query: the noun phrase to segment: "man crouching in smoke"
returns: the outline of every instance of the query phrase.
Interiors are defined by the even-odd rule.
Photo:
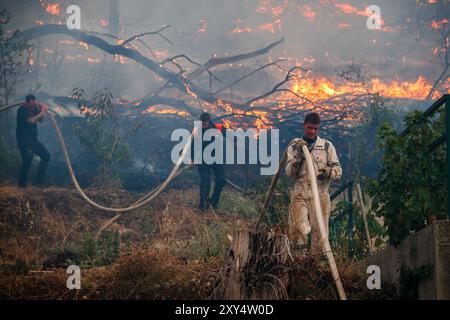
[[[289,210],[289,236],[292,246],[294,254],[304,258],[307,247],[307,235],[312,231],[311,252],[313,256],[322,253],[323,246],[320,242],[320,233],[318,224],[314,215],[314,201],[312,193],[311,183],[309,179],[305,157],[302,150],[302,145],[307,145],[312,157],[314,168],[316,174],[321,207],[326,230],[328,237],[328,228],[330,213],[330,199],[329,190],[330,180],[338,181],[342,174],[342,169],[337,156],[335,148],[331,142],[321,138],[317,135],[320,125],[320,116],[316,113],[310,113],[305,117],[304,124],[304,135],[302,139],[296,138],[289,143],[287,154],[286,174],[294,180],[295,184],[294,188],[291,192],[291,198]]]

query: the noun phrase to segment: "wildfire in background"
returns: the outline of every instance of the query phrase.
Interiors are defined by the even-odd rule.
[[[439,74],[445,67],[445,59],[449,45],[448,37],[450,9],[449,0],[416,0],[414,5],[413,1],[380,1],[381,13],[381,29],[375,31],[366,29],[366,22],[370,15],[365,8],[372,3],[361,1],[320,0],[316,1],[270,0],[242,0],[239,4],[217,1],[209,8],[203,8],[200,1],[152,4],[155,14],[141,21],[135,18],[149,4],[139,0],[120,4],[121,30],[116,39],[107,39],[111,43],[122,44],[129,36],[157,29],[162,25],[171,24],[171,29],[167,33],[174,45],[170,45],[157,37],[147,38],[148,44],[136,41],[128,46],[158,63],[169,57],[185,52],[193,61],[206,62],[213,54],[224,57],[260,48],[282,37],[287,40],[263,57],[219,67],[213,71],[222,75],[233,69],[239,74],[245,68],[255,67],[281,58],[287,61],[282,72],[276,68],[265,69],[265,76],[260,73],[242,82],[243,88],[233,86],[219,95],[224,100],[235,101],[260,95],[262,88],[269,89],[285,75],[286,70],[293,66],[301,67],[309,70],[306,75],[288,82],[283,88],[290,89],[273,95],[251,105],[265,104],[267,110],[236,110],[220,99],[218,105],[201,104],[201,108],[207,108],[221,115],[231,114],[256,116],[252,121],[257,128],[270,126],[271,117],[283,118],[282,112],[311,108],[312,102],[331,112],[340,112],[352,101],[351,97],[372,93],[378,93],[385,98],[422,100],[427,98],[441,74],[441,82],[430,98],[436,98],[442,94],[450,91],[448,73]],[[80,74],[92,75],[94,68],[83,69],[82,65],[95,66],[95,75],[104,69],[106,59],[104,53],[86,43],[66,37],[46,41],[47,47],[40,47],[41,55],[48,58],[36,61],[36,53],[28,61],[31,68],[48,67],[50,58],[61,57],[66,64],[76,63]],[[130,101],[137,101],[151,89],[166,81],[121,55],[114,55],[112,60],[136,76],[121,80],[131,84],[122,91],[122,96],[131,95]],[[108,33],[111,26],[108,15],[108,0],[96,3],[103,10],[82,10],[89,5],[87,1],[79,1],[82,11],[82,21],[85,29],[99,33]],[[65,23],[65,2],[37,0],[43,13],[35,21],[35,25]],[[354,62],[361,66],[367,76],[363,81],[350,81],[336,75],[338,71]],[[159,104],[148,106],[144,112],[188,116],[186,111]],[[198,98],[187,88],[188,96],[183,97],[193,106],[199,106]],[[417,10],[422,10],[426,24],[421,26],[414,19]],[[448,11],[434,17],[429,14],[440,4]],[[198,67],[184,61],[180,63],[187,73]],[[346,114],[345,119],[359,119],[359,109],[352,113]],[[179,92],[167,90],[171,98],[183,98]],[[232,117],[222,119],[226,125],[233,126]],[[164,63],[165,68],[175,72],[177,68]],[[205,87],[206,79],[199,79],[199,86]],[[299,103],[299,95],[311,103]],[[68,83],[66,88],[75,87],[75,83]],[[139,85],[132,85],[133,77]],[[150,83],[146,89],[142,82]],[[216,89],[224,85],[215,83]],[[139,93],[135,87],[144,88]],[[85,82],[80,76],[79,83]]]

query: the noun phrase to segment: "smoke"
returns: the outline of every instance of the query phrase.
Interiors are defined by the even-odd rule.
[[[440,65],[429,61],[439,59],[431,53],[437,45],[438,35],[429,28],[421,31],[420,40],[415,37],[412,17],[430,19],[443,1],[349,1],[327,0],[314,1],[278,0],[253,0],[233,1],[211,0],[166,0],[96,1],[78,0],[70,3],[80,5],[82,16],[82,30],[108,33],[115,29],[110,24],[111,6],[118,2],[118,38],[126,39],[133,35],[155,30],[165,25],[171,25],[163,33],[173,44],[157,35],[149,35],[141,38],[147,45],[135,41],[134,45],[145,55],[159,62],[171,56],[185,54],[198,63],[205,63],[212,55],[225,56],[255,50],[281,38],[287,39],[267,55],[235,65],[223,67],[224,71],[217,70],[218,77],[225,82],[244,73],[245,68],[254,68],[281,57],[288,59],[284,67],[300,65],[312,70],[311,76],[333,77],[339,70],[352,63],[362,65],[369,76],[389,81],[394,80],[415,82],[422,75],[430,82],[439,76]],[[92,92],[108,87],[116,97],[131,99],[144,97],[163,84],[164,80],[160,79],[138,64],[129,60],[111,56],[97,49],[63,36],[51,36],[35,41],[33,57],[36,62],[23,85],[22,91],[30,90],[39,85],[40,90],[56,96],[68,96],[73,88],[80,87]],[[64,22],[66,2],[57,0],[47,1],[4,1],[4,7],[15,15],[11,27],[22,29],[44,23],[59,23]],[[273,68],[267,70],[263,81],[257,76],[244,80],[239,88],[249,96],[255,95],[272,85],[284,75],[283,71]],[[365,10],[370,5],[379,5],[381,12],[382,30],[370,30],[367,26],[368,17]],[[196,66],[180,58],[179,63],[187,72],[193,70]],[[206,89],[210,79],[206,76],[196,80]],[[222,84],[213,80],[212,90],[220,88]],[[177,70],[175,66],[169,63],[166,67]],[[438,12],[438,16],[445,16],[447,12]]]

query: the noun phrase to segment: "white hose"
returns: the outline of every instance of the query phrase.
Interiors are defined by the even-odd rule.
[[[188,142],[184,147],[181,155],[167,179],[159,186],[128,207],[124,208],[112,208],[106,207],[95,202],[87,196],[80,186],[74,173],[63,137],[60,129],[54,117],[51,113],[48,113],[52,125],[56,132],[63,154],[63,156],[73,184],[83,199],[91,205],[102,210],[112,212],[125,212],[137,209],[151,201],[159,195],[167,186],[173,178],[177,176],[177,173],[185,156],[192,142],[192,137],[195,133],[195,129],[193,132]],[[22,104],[23,103],[15,103],[0,107],[0,112],[4,111]]]
[[[313,197],[314,201],[315,213],[316,220],[319,227],[320,237],[324,252],[331,270],[332,276],[336,286],[340,300],[347,300],[346,295],[343,287],[341,281],[334,257],[332,252],[324,222],[323,217],[322,211],[319,198],[319,194],[317,184],[316,177],[311,155],[306,145],[302,145],[302,149],[304,153],[307,165],[308,171],[309,176],[311,184]]]

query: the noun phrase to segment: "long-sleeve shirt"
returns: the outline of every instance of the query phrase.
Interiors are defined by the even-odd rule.
[[[320,174],[319,170],[327,167],[331,169],[331,174],[329,179],[321,180],[317,180],[319,191],[328,191],[331,180],[336,181],[340,180],[342,173],[342,169],[335,148],[331,142],[321,138],[318,136],[316,141],[310,150],[316,176]],[[287,175],[295,180],[299,187],[309,188],[310,183],[305,160],[302,152],[295,151],[293,145],[301,139],[296,138],[289,144],[287,154],[287,162],[285,170]]]

